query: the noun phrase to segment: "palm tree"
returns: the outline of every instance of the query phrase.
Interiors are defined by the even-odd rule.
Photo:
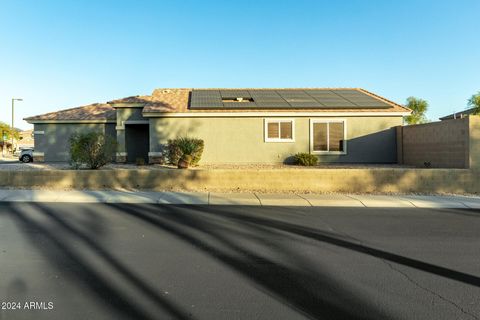
[[[480,91],[476,94],[472,95],[470,99],[468,101],[468,105],[473,108],[474,108],[473,114],[476,115],[480,114]]]
[[[406,107],[407,107],[412,110],[412,114],[408,116],[404,117],[407,124],[419,124],[428,122],[427,118],[426,118],[425,114],[428,108],[428,102],[422,99],[414,97],[409,97],[408,99],[407,97],[407,102]]]

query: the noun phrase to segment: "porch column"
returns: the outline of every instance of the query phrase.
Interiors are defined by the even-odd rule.
[[[127,156],[125,138],[125,127],[124,125],[120,126],[116,125],[117,143],[117,150],[115,160],[118,163],[126,163],[127,161]]]

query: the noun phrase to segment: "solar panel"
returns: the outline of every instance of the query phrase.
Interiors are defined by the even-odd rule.
[[[281,109],[285,108],[289,108],[292,106],[285,101],[258,101],[257,99],[256,103],[258,107],[258,108],[273,109],[277,108]]]
[[[223,104],[210,103],[206,104],[191,103],[190,106],[191,109],[219,109],[223,108]]]
[[[320,93],[312,93],[308,92],[308,94],[312,97],[320,99],[323,98],[327,99],[329,98],[334,99],[338,99],[339,97],[340,96],[333,94],[335,93],[330,92]]]
[[[284,100],[254,100],[254,102],[258,105],[281,105],[290,105]]]
[[[309,95],[303,90],[279,90],[279,93],[287,102],[292,108],[321,108],[322,104]]]
[[[387,108],[391,106],[382,100],[375,98],[363,92],[353,89],[348,90],[312,89],[222,89],[218,90],[214,89],[194,89],[191,94],[190,105],[191,109],[237,109],[241,110],[256,109],[316,109],[369,108]],[[238,101],[233,101],[239,98],[249,99],[248,100]]]
[[[329,90],[307,90],[306,92],[317,101],[325,107],[332,108],[341,108],[339,107],[350,108],[355,107],[355,105],[349,101]]]
[[[246,90],[237,90],[231,89],[229,90],[221,90],[220,93],[222,98],[249,98],[251,97],[250,93]]]
[[[353,104],[349,102],[339,101],[322,101],[323,105],[327,108],[354,108],[357,107]]]
[[[284,101],[286,100],[279,96],[253,96],[252,98],[259,101],[261,100],[266,101]]]
[[[284,103],[285,101],[278,93],[273,90],[250,90],[251,96],[254,100],[256,102],[273,102]]]
[[[292,101],[294,102],[289,102],[290,106],[294,108],[319,108],[323,107],[319,102],[315,101],[304,102],[298,101]]]
[[[274,90],[249,90],[249,91],[253,98],[253,96],[279,96],[279,94]]]
[[[229,109],[250,109],[255,108],[257,107],[256,103],[250,102],[223,102],[223,104],[224,108]]]
[[[209,109],[216,108],[214,109],[223,108],[223,105],[220,93],[220,91],[216,90],[207,90],[200,89],[198,90],[193,90],[191,95],[190,106],[191,109]]]
[[[386,108],[390,107],[390,105],[380,100],[370,96],[362,92],[356,91],[337,90],[336,93],[341,96],[350,101],[358,107],[363,107],[363,108],[367,107],[372,108]]]
[[[285,97],[294,98],[307,98],[311,97],[304,91],[298,90],[288,90],[282,91],[284,90],[279,90],[279,95],[285,98]]]
[[[355,104],[360,107],[371,108],[387,108],[391,107],[387,104],[380,101],[375,101],[367,102],[369,101],[361,102],[354,101]]]
[[[220,96],[203,96],[193,95],[191,99],[192,100],[196,101],[211,100],[222,100]]]
[[[220,93],[220,91],[216,90],[193,90],[192,93],[193,96],[221,96]]]

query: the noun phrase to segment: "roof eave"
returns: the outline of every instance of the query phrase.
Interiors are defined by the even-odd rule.
[[[34,119],[24,118],[25,121],[31,124],[39,124],[60,123],[65,123],[63,124],[72,123],[81,123],[79,124],[86,123],[116,123],[116,119],[80,119],[82,120],[76,119],[64,119],[60,120],[50,119]]]
[[[291,117],[318,117],[347,116],[356,117],[360,116],[377,117],[384,116],[399,117],[408,116],[411,112],[386,111],[382,112],[374,111],[375,112],[367,111],[363,111],[351,112],[353,111],[337,112],[332,111],[324,112],[311,112],[313,111],[306,112],[296,111],[284,112],[286,111],[278,112],[253,112],[249,111],[245,112],[226,112],[221,112],[144,112],[141,114],[145,117],[177,117],[181,118],[190,117],[233,117],[231,118],[240,117]]]

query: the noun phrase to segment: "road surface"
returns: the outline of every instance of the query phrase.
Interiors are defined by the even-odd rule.
[[[480,319],[480,211],[463,209],[283,207],[215,206],[198,205],[39,203],[0,203],[0,310],[1,319]]]

